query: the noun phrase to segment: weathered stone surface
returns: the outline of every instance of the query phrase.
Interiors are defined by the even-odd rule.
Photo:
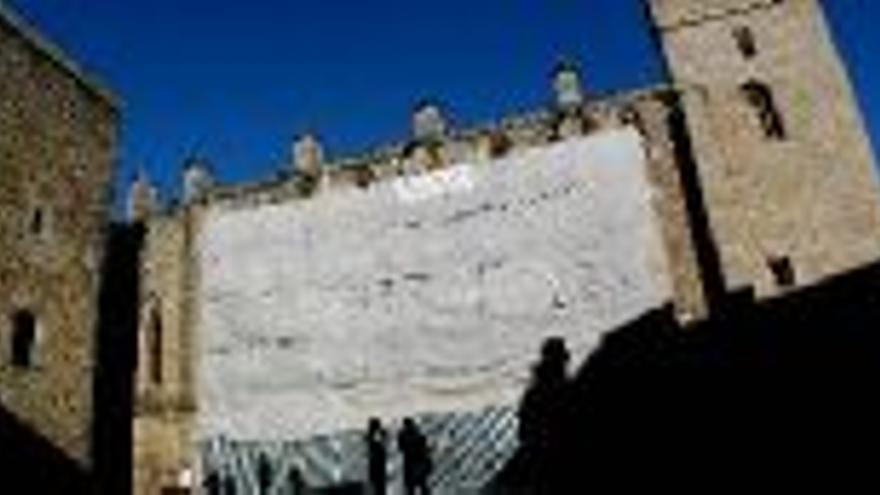
[[[140,297],[142,302],[140,312],[141,329],[138,334],[138,371],[135,379],[134,454],[134,481],[135,493],[151,494],[160,493],[163,488],[176,486],[181,473],[192,466],[192,447],[190,429],[195,409],[192,375],[195,355],[191,352],[193,333],[188,330],[188,284],[193,266],[188,258],[192,209],[183,209],[171,216],[153,216],[147,224],[142,256]]]
[[[774,4],[781,3],[780,0],[649,0],[652,11],[656,24],[662,28],[666,28],[710,22],[727,16],[731,14],[748,13]]]
[[[673,301],[676,312],[682,321],[693,321],[707,317],[708,302],[703,290],[701,275],[691,230],[693,226],[686,204],[684,187],[681,176],[681,157],[677,156],[675,138],[669,126],[671,108],[670,91],[659,91],[655,94],[634,98],[630,106],[622,106],[624,117],[635,119],[643,137],[647,162],[647,176],[653,189],[652,204],[660,225],[669,274],[673,289]]]
[[[115,153],[117,113],[104,91],[95,87],[65,58],[0,4],[0,405],[84,467],[90,465],[93,378],[95,335],[98,319],[98,291],[105,229],[108,218],[108,193]],[[31,312],[36,320],[36,337],[29,369],[12,364],[13,314],[23,310]]]
[[[673,81],[686,92],[685,106],[699,166],[701,181],[714,234],[721,253],[723,269],[730,287],[753,286],[759,297],[773,296],[782,290],[767,264],[773,258],[789,257],[799,285],[807,285],[877,259],[880,252],[880,208],[877,172],[855,99],[817,1],[809,0],[776,2],[736,0],[654,0],[668,28],[660,30]],[[762,130],[759,117],[742,92],[742,85],[752,81],[762,82],[771,90],[786,131],[782,139],[767,138]],[[745,27],[754,34],[756,54],[748,57],[738,49],[734,30]],[[700,16],[686,13],[700,10]]]

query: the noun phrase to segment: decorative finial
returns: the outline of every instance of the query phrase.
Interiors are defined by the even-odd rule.
[[[446,133],[446,122],[441,109],[439,105],[428,100],[423,100],[417,104],[414,111],[412,120],[413,132],[414,138],[419,141],[438,141],[442,139]]]
[[[292,148],[292,157],[293,165],[298,174],[318,177],[321,173],[322,166],[324,161],[324,155],[323,148],[320,142],[313,133],[305,133],[296,139]]]
[[[137,168],[134,179],[130,186],[127,201],[127,216],[130,222],[140,222],[146,219],[149,215],[153,213],[158,205],[158,192],[151,182],[148,174],[143,166],[139,165]]]
[[[553,72],[553,87],[556,106],[563,109],[575,107],[581,105],[584,100],[584,94],[581,81],[580,69],[576,63],[571,59],[563,58],[556,65]]]
[[[185,203],[190,203],[202,200],[208,193],[214,185],[214,180],[210,170],[210,166],[204,159],[194,156],[189,158],[184,162],[183,171],[183,198]]]

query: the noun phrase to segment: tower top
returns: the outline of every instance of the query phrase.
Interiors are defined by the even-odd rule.
[[[78,81],[91,92],[99,97],[114,108],[118,108],[120,104],[117,96],[101,81],[95,76],[85,70],[55,43],[51,41],[39,32],[4,0],[0,0],[0,24],[11,27],[32,46],[54,62],[63,70]]]
[[[660,29],[674,29],[732,15],[744,14],[753,11],[782,3],[782,0],[647,0],[655,22]]]

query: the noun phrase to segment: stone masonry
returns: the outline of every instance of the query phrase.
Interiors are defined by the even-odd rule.
[[[85,468],[91,465],[92,400],[100,270],[108,217],[110,183],[114,164],[118,113],[114,98],[0,2],[0,405]]]
[[[140,298],[143,302],[140,311],[141,330],[138,335],[138,373],[135,380],[134,441],[134,483],[140,493],[159,493],[162,487],[176,486],[182,467],[189,465],[191,429],[195,408],[192,374],[195,354],[191,351],[193,333],[184,331],[187,326],[189,281],[193,264],[188,261],[191,209],[182,209],[168,216],[154,216],[146,226],[142,257]]]
[[[659,33],[673,84],[686,90],[685,107],[712,229],[721,257],[724,275],[729,289],[753,287],[759,297],[773,296],[791,287],[807,285],[875,260],[880,252],[880,210],[877,170],[849,82],[817,0],[655,0],[650,2],[659,25]],[[766,97],[750,102],[753,87],[765,88]],[[762,129],[762,119],[773,121],[774,113],[780,129]],[[773,264],[787,264],[788,278]]]

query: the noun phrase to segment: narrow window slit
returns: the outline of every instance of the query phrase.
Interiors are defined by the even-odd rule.
[[[13,328],[11,349],[12,353],[12,365],[17,368],[32,368],[34,359],[33,357],[36,340],[36,318],[32,312],[25,310],[19,310],[12,317]]]
[[[770,139],[781,140],[786,138],[786,131],[782,116],[778,108],[772,91],[765,83],[751,81],[741,86],[741,91],[747,103],[751,106],[759,121],[766,137]]]

